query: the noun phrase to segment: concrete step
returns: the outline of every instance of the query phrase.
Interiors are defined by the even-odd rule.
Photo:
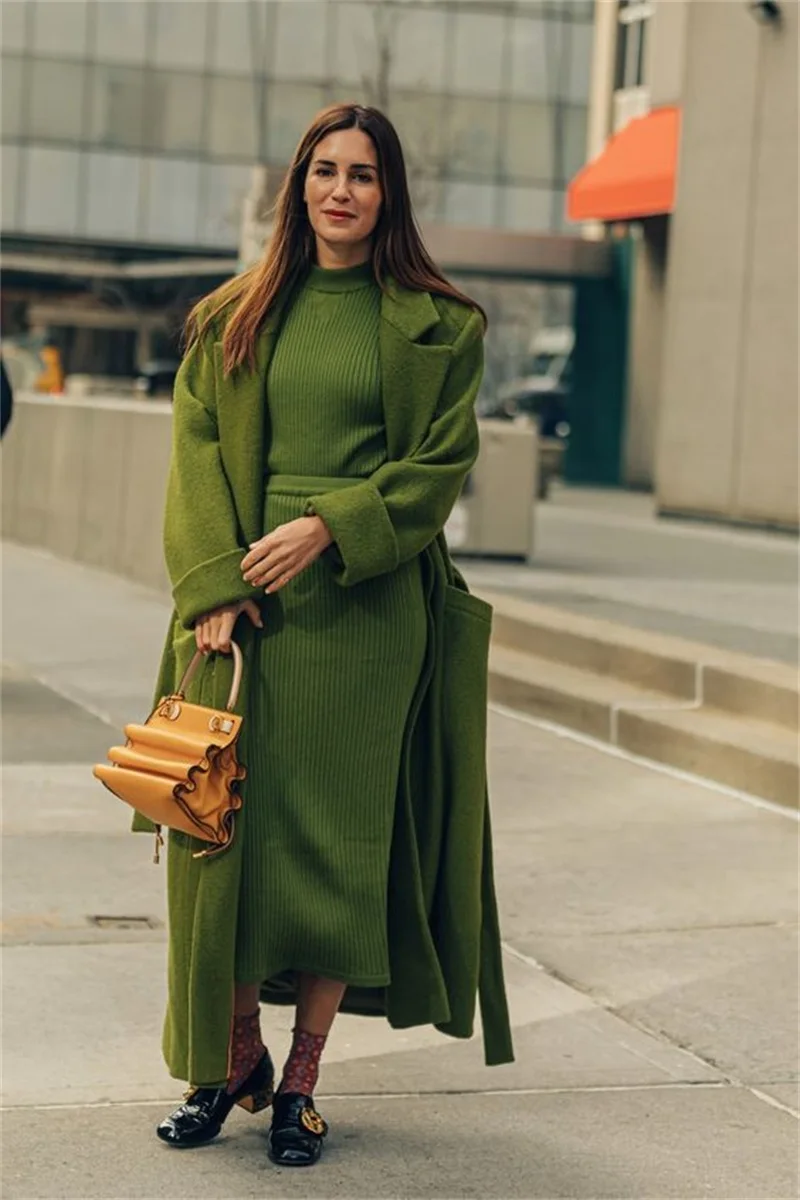
[[[481,590],[479,594],[494,606],[493,640],[494,644],[633,685],[638,688],[687,701],[697,701],[733,715],[773,723],[795,733],[800,722],[800,693],[797,670],[786,664],[753,658],[714,647],[564,611],[498,593]]]
[[[759,721],[651,689],[641,688],[608,674],[601,674],[493,643],[489,656],[489,700],[573,729],[646,758],[708,778],[788,807],[797,806],[800,787],[796,734],[777,723]]]
[[[636,705],[662,705],[669,701],[663,694],[638,688],[625,682],[508,648],[493,642],[490,650],[489,669],[489,696],[492,701],[574,729],[603,741],[612,741],[614,737],[614,714],[619,704]]]
[[[692,711],[668,710],[653,712],[619,711],[617,719],[617,744],[634,753],[728,785],[787,807],[798,807],[800,784],[797,737],[782,727],[739,717],[706,706]]]

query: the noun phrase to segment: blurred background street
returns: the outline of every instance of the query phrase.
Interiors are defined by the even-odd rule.
[[[798,361],[798,0],[2,0],[1,353],[11,390],[2,391],[3,1195],[13,1198],[244,1196],[397,1197],[661,1197],[781,1200],[798,1195]],[[150,865],[150,840],[129,835],[127,812],[89,776],[124,723],[147,714],[170,603],[160,537],[174,384],[185,317],[195,300],[257,260],[271,231],[271,209],[298,138],[320,107],[343,99],[378,105],[398,126],[421,231],[443,272],[487,309],[486,370],[477,404],[482,450],[445,531],[467,581],[496,608],[490,664],[490,766],[502,927],[518,1062],[486,1072],[479,1045],[349,1017],[336,1025],[318,1093],[333,1127],[325,1162],[315,1172],[277,1173],[263,1154],[266,1122],[235,1113],[220,1143],[195,1155],[174,1155],[155,1144],[152,1127],[183,1087],[165,1076],[158,1045],[164,1002],[164,870]],[[269,1010],[264,1024],[282,1051],[290,1018]]]

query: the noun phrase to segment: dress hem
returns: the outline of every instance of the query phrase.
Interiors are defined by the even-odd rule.
[[[391,982],[391,976],[387,973],[380,975],[349,977],[344,973],[323,967],[304,965],[295,965],[291,966],[283,966],[264,972],[259,972],[256,977],[235,978],[235,984],[242,986],[248,986],[257,985],[262,988],[269,988],[272,980],[289,972],[298,974],[302,973],[333,980],[354,988],[379,988],[388,987]]]

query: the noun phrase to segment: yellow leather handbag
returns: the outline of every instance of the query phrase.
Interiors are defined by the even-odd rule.
[[[233,840],[235,814],[243,805],[239,785],[246,775],[245,767],[238,761],[237,746],[243,718],[234,713],[244,668],[240,648],[233,642],[234,674],[226,709],[221,711],[185,701],[186,690],[203,656],[198,650],[193,657],[175,693],[162,699],[143,725],[133,724],[125,726],[126,744],[108,750],[109,764],[96,764],[93,774],[111,791],[156,825],[156,846],[154,861],[158,863],[162,826],[181,831],[211,844],[193,857],[205,857],[226,849]]]

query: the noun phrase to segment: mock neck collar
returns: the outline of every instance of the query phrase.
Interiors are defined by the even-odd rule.
[[[316,264],[312,265],[308,276],[307,283],[313,290],[336,293],[355,291],[367,286],[375,281],[372,264],[369,260],[361,264],[348,268],[323,268]]]

